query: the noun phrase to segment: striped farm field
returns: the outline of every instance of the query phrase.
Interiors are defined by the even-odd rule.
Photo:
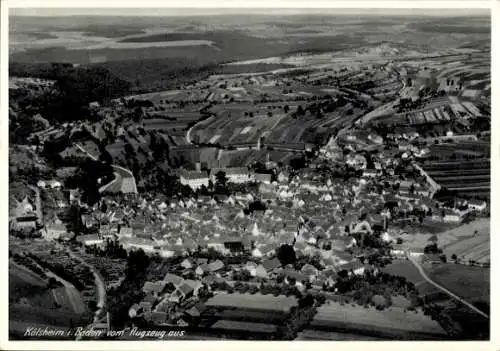
[[[344,305],[330,301],[328,303],[318,308],[318,311],[311,323],[309,329],[341,332],[358,333],[373,336],[379,336],[397,339],[410,340],[421,340],[437,338],[446,338],[447,334],[438,323],[426,316],[421,312],[406,312],[402,309],[398,308],[390,308],[380,311],[373,308],[366,308],[356,305]]]
[[[462,94],[462,97],[469,98],[476,98],[481,94],[481,90],[471,89],[466,89],[468,90],[464,90]]]
[[[433,110],[428,110],[424,112],[424,115],[427,122],[432,122],[436,121],[436,118],[433,113]]]
[[[277,325],[262,323],[244,322],[240,321],[228,320],[219,320],[209,328],[216,330],[234,332],[257,333],[273,334],[277,331],[278,327]]]
[[[297,306],[297,300],[295,297],[266,295],[258,294],[242,294],[236,293],[234,294],[220,294],[213,297],[208,300],[205,305],[208,307],[225,308],[231,308],[246,309],[258,311],[277,311],[288,312],[292,307]]]
[[[351,340],[360,341],[369,341],[388,340],[380,337],[369,336],[351,333],[332,332],[320,330],[306,329],[299,334],[295,340],[304,341],[328,341],[326,340],[335,341],[347,341]]]
[[[241,310],[231,310],[229,309],[216,312],[214,316],[215,317],[222,320],[231,320],[244,321],[256,323],[260,323],[281,324],[285,320],[287,315],[281,312],[259,311],[254,311],[246,310],[243,314]]]
[[[435,117],[439,120],[443,120],[444,118],[440,111],[442,110],[439,108],[434,108],[433,110]]]
[[[456,229],[456,231],[460,231],[463,235],[461,239],[449,245],[443,246],[443,252],[449,257],[454,254],[460,259],[466,262],[469,260],[473,260],[481,263],[489,261],[490,253],[490,225],[489,221],[485,219],[476,221]]]
[[[425,116],[423,112],[420,112],[415,115],[416,124],[417,123],[425,123],[426,121],[426,120]]]
[[[481,114],[479,110],[473,103],[469,102],[463,102],[462,105],[464,105],[467,110],[475,116],[480,116]]]

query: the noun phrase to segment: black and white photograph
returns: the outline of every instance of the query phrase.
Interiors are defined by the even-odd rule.
[[[312,8],[143,7],[134,7],[39,8],[10,6],[8,13],[8,115],[8,236],[8,294],[8,339],[12,341],[146,341],[229,340],[256,341],[490,341],[490,295],[491,144],[492,8]]]

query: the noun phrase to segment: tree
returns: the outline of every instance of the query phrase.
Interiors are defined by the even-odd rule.
[[[53,289],[53,288],[57,287],[58,283],[58,282],[54,277],[50,277],[48,281],[48,287],[49,289]]]
[[[301,116],[305,115],[305,111],[300,104],[297,108],[296,113],[297,116]]]
[[[280,262],[283,266],[285,266],[289,264],[294,264],[296,260],[296,254],[294,249],[292,245],[284,244],[279,247],[277,251],[277,257]]]
[[[457,255],[456,254],[452,254],[451,257],[452,260],[456,261],[457,259]]]
[[[216,177],[216,185],[220,185],[220,186],[224,187],[227,185],[228,179],[225,172],[221,171],[220,171],[215,175]]]
[[[308,294],[299,300],[299,307],[304,308],[313,306],[315,301],[313,296],[310,294]]]

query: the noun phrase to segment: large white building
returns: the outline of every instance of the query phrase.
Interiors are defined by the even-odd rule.
[[[188,185],[191,189],[195,190],[199,189],[203,185],[204,185],[208,188],[209,180],[210,178],[206,172],[194,171],[183,171],[180,175],[180,181],[182,185]]]
[[[210,174],[210,178],[215,185],[217,179],[216,175],[220,172],[224,172],[229,182],[234,183],[245,183],[253,181],[255,180],[253,173],[244,167],[234,167],[232,168],[215,168],[211,170]]]

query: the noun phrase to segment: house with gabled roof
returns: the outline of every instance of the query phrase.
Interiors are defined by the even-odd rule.
[[[139,303],[139,306],[145,311],[149,311],[149,313],[152,309],[158,298],[152,295],[146,295],[143,300]]]
[[[191,269],[193,267],[193,263],[187,258],[183,260],[180,265],[185,269]]]
[[[167,273],[164,278],[163,280],[165,283],[166,284],[173,284],[176,288],[181,285],[184,281],[185,280],[181,277],[170,273]]]
[[[201,281],[197,280],[186,279],[184,282],[186,284],[190,286],[193,290],[193,295],[196,296],[197,296],[200,290],[201,289],[203,288],[203,284]]]
[[[356,260],[352,261],[340,266],[340,269],[348,271],[349,274],[362,275],[364,274],[366,267],[366,265],[362,264],[360,261]]]
[[[66,233],[67,233],[67,229],[65,225],[63,223],[55,222],[54,223],[50,223],[46,224],[46,237],[50,239],[57,239],[59,238]]]
[[[195,269],[195,274],[199,276],[203,276],[205,273],[209,272],[208,265],[207,263],[204,263],[200,265]]]
[[[167,282],[163,281],[152,282],[149,281],[144,284],[142,291],[146,294],[150,294],[156,297],[158,297],[163,291]]]
[[[207,265],[207,270],[210,272],[215,272],[220,270],[224,268],[224,264],[221,260],[217,260],[212,262]]]
[[[192,296],[193,296],[194,290],[189,284],[185,283],[184,283],[178,287],[170,296],[168,299],[171,302],[180,302]]]
[[[206,310],[206,306],[202,303],[201,302],[196,304],[185,312],[188,316],[192,318],[196,318],[200,317],[202,313]]]
[[[283,273],[285,277],[285,283],[290,284],[294,283],[295,286],[299,288],[303,288],[305,283],[309,282],[309,277],[293,269],[284,269]]]
[[[281,267],[282,266],[280,261],[276,258],[272,258],[274,259],[270,259],[263,261],[262,265],[264,269],[266,269],[267,272],[271,272]]]

